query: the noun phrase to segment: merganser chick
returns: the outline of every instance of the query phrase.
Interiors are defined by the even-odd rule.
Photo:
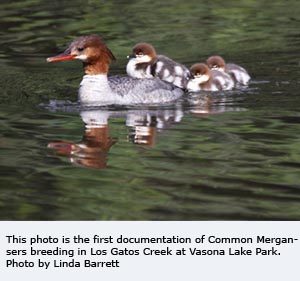
[[[88,35],[79,37],[73,41],[65,51],[61,54],[47,59],[48,62],[53,62],[77,59],[83,62],[85,74],[80,84],[79,93],[79,101],[83,104],[89,106],[115,104],[125,105],[140,104],[159,104],[171,102],[181,97],[183,93],[182,89],[177,88],[170,84],[155,78],[144,80],[136,79],[128,77],[120,77],[116,76],[108,77],[109,65],[112,60],[116,59],[104,42],[101,36],[97,35]]]
[[[176,86],[185,89],[188,81],[191,77],[190,73],[187,67],[174,61],[171,59],[163,55],[157,55],[155,49],[151,44],[145,43],[137,43],[133,48],[133,53],[127,57],[129,60],[126,67],[127,74],[131,77],[136,78],[150,78],[157,77],[162,80],[171,83]]]
[[[230,90],[234,87],[234,83],[230,76],[227,73],[215,70],[210,70],[208,66],[203,63],[199,63],[194,65],[190,68],[191,74],[192,72],[193,78],[188,82],[187,89],[191,92],[195,92],[203,90],[204,91],[211,91]]]
[[[238,65],[231,63],[225,63],[224,59],[222,57],[218,56],[212,56],[207,59],[207,64],[211,70],[212,69],[213,69],[225,72],[229,74],[233,78],[234,82],[242,85],[247,85],[251,77],[249,75],[246,70],[242,67]]]

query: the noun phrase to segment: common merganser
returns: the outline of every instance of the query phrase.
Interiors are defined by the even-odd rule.
[[[195,92],[203,90],[206,91],[211,91],[230,90],[234,87],[234,83],[230,76],[227,73],[215,70],[210,70],[206,64],[202,63],[194,64],[190,69],[191,73],[192,73],[193,77],[188,83],[187,88],[190,92]]]
[[[131,77],[136,78],[150,78],[157,77],[162,80],[171,83],[176,86],[185,89],[188,81],[191,76],[188,68],[183,65],[178,63],[167,57],[163,55],[157,55],[155,49],[151,44],[145,43],[137,43],[133,48],[133,53],[128,56],[129,60],[126,67],[127,74]]]
[[[225,61],[222,57],[218,56],[212,56],[207,59],[207,64],[211,70],[212,69],[213,69],[225,72],[229,74],[233,78],[234,82],[242,85],[246,85],[250,82],[248,81],[252,78],[250,76],[244,68],[238,65],[231,63],[225,63]]]
[[[126,77],[119,77],[117,76],[107,77],[110,62],[116,59],[104,42],[101,36],[93,34],[79,37],[73,41],[65,51],[61,54],[47,59],[47,62],[53,62],[76,59],[82,61],[84,66],[85,74],[80,84],[79,93],[79,100],[82,104],[90,106],[114,104],[128,105],[137,104],[159,104],[171,102],[181,97],[183,93],[182,89],[177,88],[170,84],[162,81],[157,78],[143,80]]]

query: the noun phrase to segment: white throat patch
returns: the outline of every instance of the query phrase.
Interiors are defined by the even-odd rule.
[[[146,63],[151,61],[152,59],[151,57],[147,55],[143,55],[141,56],[137,55],[136,58],[132,58],[131,61],[132,59],[137,63]]]
[[[195,83],[201,84],[207,82],[209,79],[210,78],[209,75],[204,74],[204,75],[199,76],[194,78],[193,80],[197,82]]]
[[[87,55],[83,54],[77,56],[74,58],[82,61],[86,61],[87,59]]]

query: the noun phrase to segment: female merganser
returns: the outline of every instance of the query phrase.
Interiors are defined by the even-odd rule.
[[[181,97],[183,93],[182,89],[177,88],[170,84],[155,78],[145,80],[135,79],[128,77],[121,77],[115,76],[111,77],[107,77],[110,62],[116,59],[99,35],[88,35],[79,37],[73,41],[65,51],[61,54],[47,59],[48,62],[53,62],[77,59],[82,61],[84,66],[85,74],[80,84],[79,93],[79,100],[82,104],[90,106],[114,104],[130,105],[135,104],[158,104],[171,102]]]
[[[224,59],[222,57],[218,56],[212,56],[207,59],[207,63],[210,69],[213,69],[225,72],[231,75],[232,79],[237,83],[243,85],[247,85],[250,79],[250,77],[246,70],[242,67],[238,65],[230,63],[225,63]]]
[[[150,78],[157,77],[164,81],[171,83],[176,86],[185,90],[187,83],[191,76],[189,70],[184,65],[180,64],[165,56],[161,55],[157,55],[155,49],[151,44],[145,43],[139,43],[133,47],[133,53],[126,57],[130,58],[126,68],[127,73],[130,77],[137,78]]]
[[[211,91],[230,90],[234,87],[234,83],[230,76],[227,73],[215,70],[210,70],[206,64],[202,63],[194,64],[190,69],[191,73],[192,73],[193,77],[188,83],[187,88],[190,92],[194,92],[203,90],[206,91]]]

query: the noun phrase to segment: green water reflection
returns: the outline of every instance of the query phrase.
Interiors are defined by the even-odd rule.
[[[300,220],[300,121],[299,106],[300,102],[299,23],[300,1],[163,1],[38,1],[31,1],[1,1],[0,8],[0,80],[2,88],[0,95],[0,168],[0,218],[16,220],[214,220],[218,219],[271,220]],[[84,128],[80,110],[50,110],[38,105],[54,100],[76,100],[78,86],[83,71],[78,61],[53,65],[46,64],[45,58],[60,52],[77,36],[96,32],[103,35],[118,60],[111,66],[111,74],[125,74],[126,56],[138,41],[150,41],[158,51],[188,65],[205,60],[209,55],[217,53],[247,68],[253,78],[248,90],[210,96],[209,102],[196,106],[183,102],[171,108],[141,109],[121,109],[99,110],[100,114],[110,114],[105,128],[92,134]],[[46,146],[56,142],[67,142],[75,145],[84,144],[103,149],[87,153],[80,151],[75,156],[65,151],[58,153]],[[137,133],[147,131],[148,135],[143,137]]]

